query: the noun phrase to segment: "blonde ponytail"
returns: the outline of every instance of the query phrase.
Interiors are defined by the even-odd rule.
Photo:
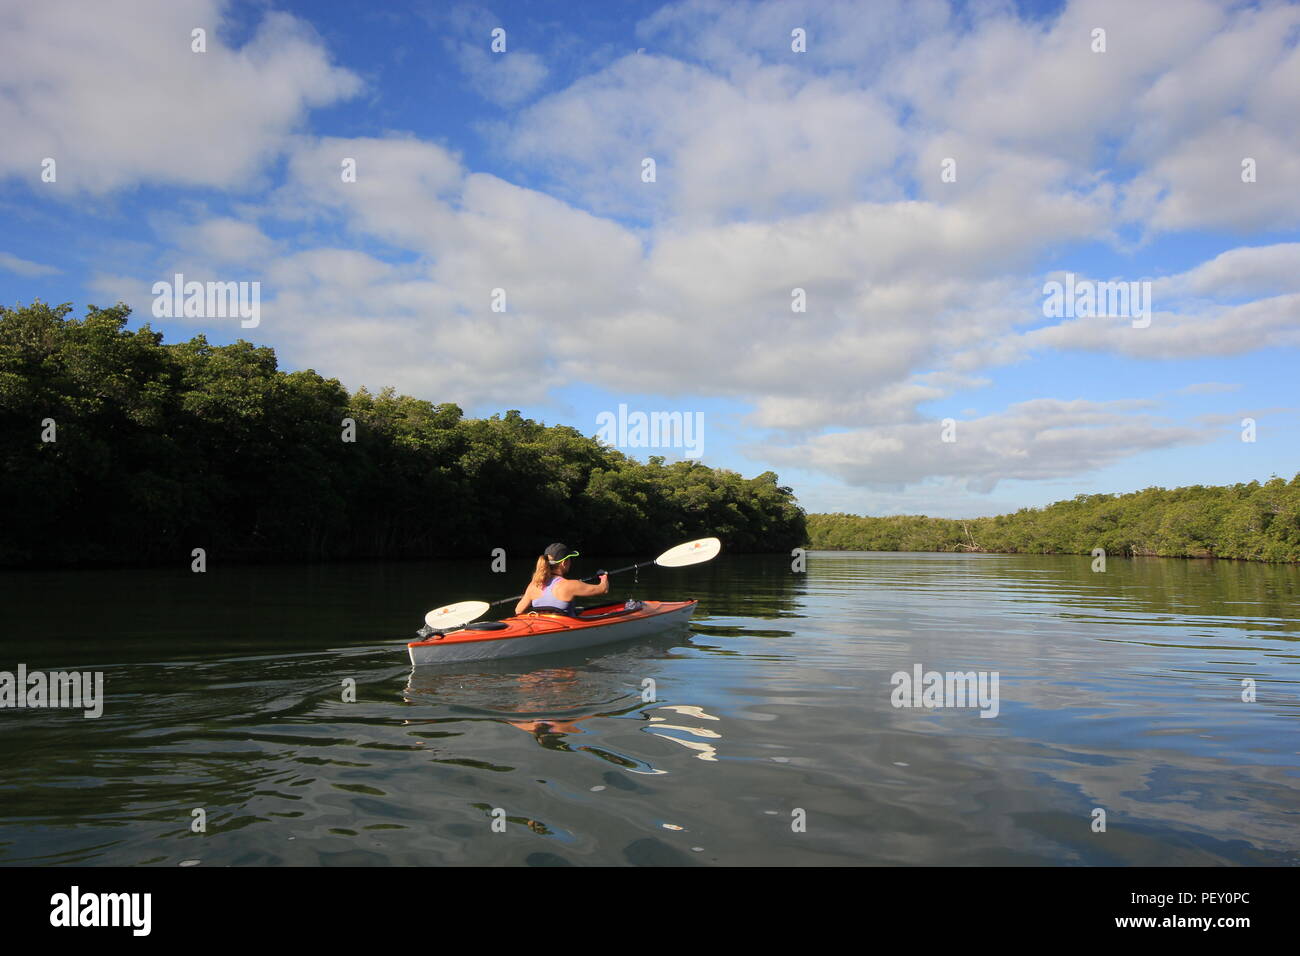
[[[546,556],[543,555],[538,557],[530,585],[540,589],[544,588],[555,575]]]

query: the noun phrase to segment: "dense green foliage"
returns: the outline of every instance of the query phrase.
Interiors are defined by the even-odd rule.
[[[1154,488],[1123,495],[1082,495],[1038,509],[1023,509],[1011,515],[960,520],[912,516],[866,517],[842,514],[808,515],[809,544],[814,549],[892,551],[972,551],[1042,553],[1088,553],[1099,547],[1111,555],[1151,555],[1181,557],[1216,557],[1282,562],[1300,561],[1300,476],[1288,482],[1281,478],[1222,487],[1200,485],[1173,489]]]
[[[54,565],[185,560],[200,546],[213,558],[240,559],[486,555],[495,547],[532,555],[557,538],[590,553],[651,553],[689,538],[716,534],[730,551],[788,550],[805,540],[804,514],[772,471],[751,479],[691,462],[636,461],[567,426],[543,426],[512,411],[486,419],[465,419],[456,404],[432,404],[386,390],[349,395],[339,382],[310,371],[280,372],[273,350],[242,342],[217,348],[201,337],[169,346],[149,327],[127,331],[128,307],[89,308],[84,319],[67,318],[71,307],[36,304],[0,312],[0,565]],[[54,420],[56,441],[41,441],[46,419]],[[343,441],[346,418],[355,420],[355,442]]]

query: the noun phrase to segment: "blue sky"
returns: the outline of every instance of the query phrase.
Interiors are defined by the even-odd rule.
[[[948,3],[287,3],[204,0],[98,5],[55,0],[10,10],[0,37],[0,215],[0,302],[128,303],[172,342],[197,334],[274,346],[285,369],[312,367],[352,388],[389,386],[480,415],[511,408],[594,435],[602,411],[679,411],[704,417],[703,462],[752,474],[773,468],[808,509],[957,516],[997,513],[1087,493],[1257,480],[1300,471],[1294,373],[1300,336],[1300,11],[1296,4]],[[151,285],[179,271],[194,280],[261,282],[261,324],[249,330],[230,318],[153,319]],[[1068,273],[1083,281],[1151,282],[1149,325],[1123,315],[1047,316],[1043,285]],[[628,453],[680,457],[683,448],[626,448]],[[357,182],[339,181],[344,158],[357,161]],[[207,30],[205,52],[190,48],[195,26]],[[508,296],[504,314],[488,307],[495,288]],[[1256,441],[1241,441],[1243,418],[1256,420]],[[793,289],[805,290],[807,311],[791,311]],[[44,159],[57,161],[56,181],[41,181]],[[955,442],[940,439],[945,418],[955,420]],[[505,51],[492,51],[493,29],[505,30]]]

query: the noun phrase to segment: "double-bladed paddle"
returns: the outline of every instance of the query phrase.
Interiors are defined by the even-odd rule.
[[[718,538],[712,537],[687,542],[676,546],[666,551],[653,560],[645,561],[607,572],[611,575],[651,565],[666,567],[685,567],[710,560],[720,552],[721,544]],[[519,600],[523,595],[516,595],[489,603],[480,601],[465,601],[452,604],[429,611],[425,616],[425,622],[432,629],[445,630],[462,626],[477,619],[495,605]],[[581,580],[596,581],[597,576]]]

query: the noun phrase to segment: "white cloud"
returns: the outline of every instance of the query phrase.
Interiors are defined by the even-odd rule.
[[[1243,247],[1228,250],[1182,274],[1158,281],[1153,286],[1153,295],[1169,294],[1215,298],[1260,296],[1300,291],[1300,243],[1281,243],[1267,246]]]
[[[550,73],[543,55],[519,47],[518,18],[501,18],[487,8],[473,3],[456,3],[452,5],[417,9],[417,13],[433,31],[442,36],[442,46],[462,70],[468,86],[478,95],[499,106],[513,107],[530,98],[538,91]],[[493,45],[498,39],[504,42],[505,50],[494,50]],[[564,40],[557,40],[554,45],[561,48]],[[504,31],[500,36],[494,35],[497,30]]]
[[[465,73],[471,87],[479,95],[500,106],[513,106],[532,96],[547,78],[548,70],[540,56],[534,53],[509,50],[500,53],[490,52],[488,48],[489,38],[485,35],[481,44],[467,41],[449,42],[449,47]]]
[[[1229,426],[1234,431],[1242,427],[1243,419],[1250,418],[1258,422],[1262,422],[1269,418],[1295,413],[1296,409],[1284,406],[1275,406],[1257,409],[1244,408],[1228,413],[1215,413],[1203,414],[1196,417],[1198,423],[1208,426]]]
[[[1046,23],[1009,17],[997,5],[951,12],[942,4],[879,4],[865,12],[858,4],[680,3],[661,9],[641,24],[650,54],[625,57],[526,109],[500,144],[517,157],[545,161],[557,189],[593,211],[654,220],[729,221],[759,218],[858,199],[896,199],[913,186],[929,198],[965,196],[980,185],[1010,222],[1021,203],[1046,190],[1104,204],[1114,223],[1144,221],[1145,228],[1293,226],[1300,221],[1300,123],[1300,56],[1294,39],[1300,13],[1296,6],[1227,9],[1208,0],[1184,0],[1175,16],[1159,4],[1134,5],[1124,0],[1080,0]],[[640,188],[638,162],[655,157],[662,174],[653,188]],[[809,53],[789,52],[789,31],[796,24],[809,30]],[[940,183],[937,161],[948,156],[958,161],[958,183]],[[1260,163],[1257,183],[1240,183],[1240,162],[1248,154]],[[1092,52],[1092,29],[1106,25],[1107,52]]]
[[[260,229],[256,224],[226,217],[219,217],[204,221],[184,229],[177,238],[177,243],[191,254],[216,265],[261,263],[270,257],[275,245]]]
[[[1180,394],[1221,394],[1240,390],[1241,384],[1210,382],[1192,384],[1177,390]]]
[[[57,274],[63,271],[55,267],[28,260],[6,252],[0,252],[0,269],[11,272],[24,277],[31,278],[47,275]]]
[[[528,108],[498,144],[517,160],[543,163],[563,195],[600,214],[703,222],[782,215],[820,203],[861,199],[870,179],[883,180],[898,156],[901,137],[895,119],[873,93],[849,83],[813,78],[804,81],[779,67],[758,71],[739,85],[677,60],[647,55],[629,55]],[[642,163],[647,157],[656,161],[656,182],[642,183]]]
[[[912,48],[925,37],[952,25],[953,12],[943,0],[878,0],[866,8],[857,0],[815,0],[811,2],[739,2],[735,0],[689,0],[662,6],[638,25],[637,33],[651,50],[665,49],[720,70],[737,73],[758,63],[780,64],[818,70],[828,67],[852,68],[856,71],[884,71],[895,57]],[[797,54],[792,51],[792,32],[796,27],[805,30],[808,53]]]
[[[1018,483],[1012,482],[1000,486],[994,494],[972,492],[964,481],[948,478],[931,479],[893,490],[846,485],[811,474],[808,480],[798,482],[800,504],[810,513],[843,513],[882,516],[889,515],[923,515],[946,518],[969,518],[1010,513],[1025,505],[1009,488]],[[1070,481],[1070,488],[1061,488],[1059,498],[1067,498],[1078,492],[1078,479]],[[1048,480],[1034,483],[1036,492],[1054,483]],[[789,483],[792,472],[782,469],[782,480]]]
[[[321,43],[303,22],[283,13],[267,13],[251,40],[236,51],[221,42],[226,4],[215,0],[143,0],[130,4],[129,16],[118,4],[46,0],[39,3],[9,4],[0,16],[0,128],[4,131],[5,149],[0,152],[0,177],[17,177],[40,189],[98,193],[138,184],[183,184],[246,190],[254,186],[267,159],[279,151],[309,109],[355,94],[361,83],[352,73],[332,66]],[[57,183],[40,182],[41,162],[48,156],[57,162]],[[191,29],[207,29],[207,53],[191,53]]]
[[[1153,80],[1136,99],[1133,132],[1126,151],[1129,159],[1143,167],[1126,188],[1126,213],[1154,231],[1223,227],[1241,230],[1294,227],[1300,218],[1300,191],[1294,187],[1300,175],[1300,49],[1295,40],[1300,27],[1300,6],[1278,4],[1214,11],[1195,44]],[[1249,156],[1257,165],[1257,181],[1242,182],[1242,161]]]
[[[308,222],[334,216],[356,233],[375,237],[400,248],[420,251],[431,247],[446,230],[454,213],[447,199],[459,192],[465,173],[457,156],[443,147],[407,137],[359,138],[299,139],[290,151],[287,184],[273,195],[266,212],[281,218]],[[344,181],[344,162],[350,160],[355,166],[355,182]]]
[[[1024,333],[1015,343],[1026,350],[1053,348],[1115,353],[1136,358],[1160,360],[1221,357],[1300,345],[1300,292],[1255,300],[1237,305],[1208,305],[1189,312],[1153,311],[1148,328],[1133,328],[1130,319],[1096,316],[1069,319],[1058,324]]]
[[[750,450],[766,459],[829,473],[846,483],[889,490],[931,479],[960,480],[968,491],[987,494],[1005,479],[1040,480],[1087,473],[1139,453],[1207,441],[1211,437],[1203,430],[1170,424],[1140,410],[1147,402],[1040,399],[1011,405],[1005,412],[956,423],[955,442],[944,442],[941,422],[933,421],[824,434],[796,446],[769,445]]]
[[[1182,273],[1147,280],[1139,275],[1110,277],[1104,281],[1150,282],[1149,297],[1142,295],[1151,311],[1149,327],[1134,328],[1132,318],[1104,316],[1077,317],[1028,331],[1011,333],[975,346],[952,359],[952,367],[959,369],[1020,361],[1035,350],[1077,350],[1119,354],[1141,359],[1166,360],[1223,357],[1300,345],[1300,242],[1230,249]],[[1075,275],[1075,287],[1092,280],[1087,275]],[[1062,274],[1051,277],[1064,283]],[[1036,306],[1041,314],[1041,296]]]

